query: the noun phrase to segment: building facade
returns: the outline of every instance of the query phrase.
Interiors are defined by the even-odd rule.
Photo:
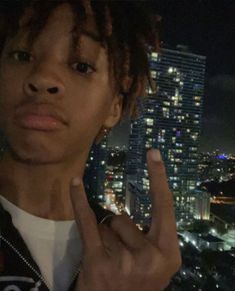
[[[86,165],[84,176],[84,185],[88,196],[96,201],[101,203],[105,201],[105,174],[107,162],[108,152],[107,137],[105,136],[101,143],[97,145],[95,144],[94,143],[90,151],[88,159]]]
[[[132,203],[136,207],[132,209],[128,209],[129,213],[138,218],[137,223],[144,224],[148,224],[151,211],[150,201],[148,195],[149,185],[149,181],[146,163],[146,150],[152,147],[160,149],[164,161],[166,166],[170,186],[174,194],[176,205],[176,210],[177,220],[182,219],[186,221],[194,216],[190,214],[191,204],[191,200],[187,198],[196,187],[198,180],[198,150],[201,127],[202,110],[204,89],[204,82],[206,59],[205,57],[187,52],[184,47],[178,45],[177,49],[162,49],[161,53],[157,53],[153,52],[150,57],[151,72],[151,76],[157,88],[156,94],[148,87],[148,98],[144,98],[140,103],[139,110],[139,117],[131,122],[131,130],[129,142],[129,147],[127,167],[128,180],[132,185],[128,195],[134,195],[131,199],[137,201]]]

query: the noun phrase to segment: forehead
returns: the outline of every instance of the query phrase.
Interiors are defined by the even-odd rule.
[[[84,35],[96,42],[100,45],[104,46],[98,31],[95,19],[92,12],[89,9],[86,13],[85,19],[78,19],[79,13],[75,14],[70,4],[66,3],[65,4],[61,4],[50,11],[47,18],[42,20],[40,19],[34,20],[34,12],[31,8],[27,8],[22,16],[19,21],[19,29],[17,33],[18,38],[26,40],[32,43],[42,32],[49,29],[56,32],[59,26],[61,33],[66,34],[70,34],[75,42],[77,43],[80,37]]]

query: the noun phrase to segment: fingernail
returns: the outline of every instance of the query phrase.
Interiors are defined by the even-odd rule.
[[[76,177],[74,177],[71,182],[71,185],[77,187],[81,184],[81,182],[80,178]]]
[[[151,152],[151,157],[153,161],[158,162],[162,161],[162,159],[160,151],[156,149],[153,149]]]

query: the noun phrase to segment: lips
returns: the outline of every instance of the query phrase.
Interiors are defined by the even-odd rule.
[[[67,120],[62,112],[55,108],[50,105],[46,104],[35,105],[29,104],[31,105],[25,105],[17,107],[15,111],[15,122],[21,127],[27,129],[42,131],[54,131],[58,130],[69,124],[68,123]]]

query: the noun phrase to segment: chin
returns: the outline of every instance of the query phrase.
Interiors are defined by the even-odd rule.
[[[17,140],[9,140],[9,146],[8,150],[10,154],[10,155],[14,160],[27,164],[51,164],[58,163],[62,161],[64,156],[61,146],[60,147],[58,142],[57,144],[52,143],[40,142],[37,140],[31,141],[31,142],[19,139],[15,139]]]
[[[22,149],[14,147],[10,147],[9,150],[10,154],[13,159],[22,163],[34,165],[51,164],[59,163],[63,159],[62,154],[58,154],[54,151],[55,152],[51,152],[48,150],[41,150],[43,149],[37,150],[34,149],[26,151],[25,149]]]
[[[72,138],[64,135],[56,134],[51,135],[35,132],[30,132],[30,134],[26,133],[23,131],[19,133],[19,131],[8,131],[7,137],[9,146],[8,151],[10,155],[14,160],[27,164],[31,164],[35,165],[46,164],[73,163],[81,154],[83,155],[90,151],[87,145],[84,141],[81,143],[79,138]],[[83,150],[87,148],[88,150]]]

